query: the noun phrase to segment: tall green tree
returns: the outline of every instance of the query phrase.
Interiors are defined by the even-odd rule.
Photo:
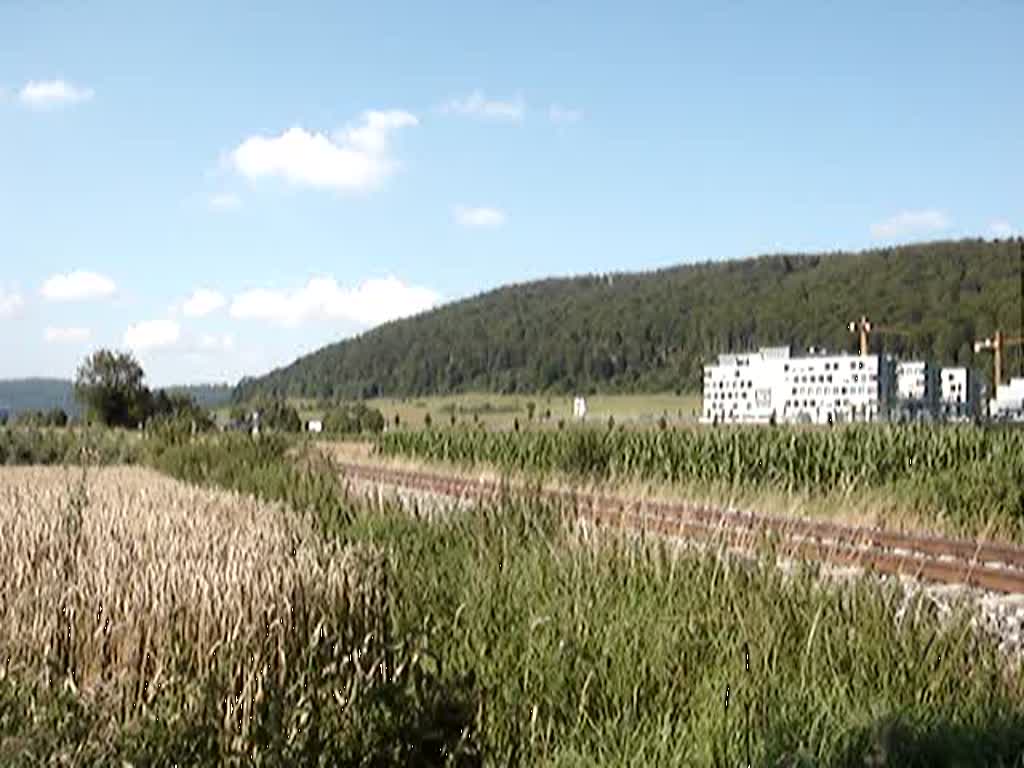
[[[88,419],[109,426],[133,427],[145,420],[149,414],[153,397],[144,384],[145,374],[140,364],[131,353],[100,349],[85,359],[77,372],[74,385],[75,396],[84,408]]]

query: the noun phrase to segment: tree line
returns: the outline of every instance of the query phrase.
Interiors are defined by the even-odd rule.
[[[875,334],[872,350],[988,369],[988,359],[975,362],[973,341],[998,329],[1017,330],[1021,320],[1021,242],[971,239],[876,249],[857,253],[779,254],[745,260],[687,265],[646,273],[628,273],[545,280],[505,287],[410,318],[389,323],[357,337],[332,344],[264,376],[241,380],[234,393],[236,401],[257,397],[358,398],[460,393],[465,391],[583,393],[601,392],[700,391],[703,367],[720,353],[753,350],[760,346],[790,344],[797,350],[812,346],[854,351],[858,342],[846,325],[863,315],[898,332]],[[1008,361],[1011,371],[1020,363],[1020,352],[1015,350]]]
[[[184,433],[209,430],[215,426],[209,411],[185,391],[150,390],[145,384],[145,371],[132,353],[100,349],[88,356],[78,368],[74,383],[75,396],[82,405],[87,421],[110,427],[135,428],[144,426]],[[281,432],[300,432],[306,428],[295,407],[282,399],[262,398],[232,408],[230,416],[236,428],[248,429],[257,424],[260,429]],[[384,418],[381,412],[362,403],[334,403],[327,407],[322,423],[323,430],[330,434],[351,434],[383,431]],[[37,426],[63,426],[67,424],[67,415],[61,413],[38,414]],[[62,417],[61,423],[51,423],[47,419]],[[250,420],[253,413],[258,413],[258,421]]]

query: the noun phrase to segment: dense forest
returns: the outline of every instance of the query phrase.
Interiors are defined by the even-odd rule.
[[[81,413],[81,406],[75,399],[72,381],[63,379],[28,378],[24,379],[0,380],[0,410],[7,411],[12,418],[26,411],[50,411],[56,409],[63,410],[70,418],[77,418]],[[215,408],[230,402],[233,389],[229,384],[201,384],[195,385],[167,387],[165,391],[169,394],[182,394],[192,397],[198,405],[208,408]]]
[[[700,391],[702,366],[721,352],[749,351],[763,345],[823,346],[833,350],[856,350],[856,340],[846,326],[861,315],[892,330],[873,336],[872,349],[960,364],[974,363],[973,340],[998,328],[1017,332],[1021,322],[1021,274],[1023,241],[971,240],[926,243],[851,253],[770,255],[746,260],[685,265],[653,272],[613,274],[546,280],[502,288],[378,327],[360,336],[327,346],[263,377],[241,381],[234,394],[240,401],[254,396],[357,397],[439,394],[465,391],[540,392]],[[1019,350],[1009,355],[1010,370],[1018,370]],[[988,357],[978,366],[989,369]]]

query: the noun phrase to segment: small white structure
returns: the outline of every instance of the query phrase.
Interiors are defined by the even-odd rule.
[[[991,400],[989,404],[989,415],[994,419],[1002,419],[1014,421],[1024,421],[1024,378],[1013,378],[1008,384],[1004,384],[998,387],[995,399]]]
[[[573,417],[579,419],[584,419],[587,412],[587,406],[585,398],[580,396],[575,396],[573,404]]]
[[[705,366],[702,423],[738,423],[801,422],[824,424],[842,421],[873,421],[885,415],[891,392],[891,362],[876,355],[858,356],[847,354],[831,355],[813,350],[805,357],[792,357],[789,347],[763,348],[756,353],[719,355],[717,365]]]
[[[314,433],[318,434],[323,432],[323,424],[321,420],[310,420],[307,424],[307,432]]]

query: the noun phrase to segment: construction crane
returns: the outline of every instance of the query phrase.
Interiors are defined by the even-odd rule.
[[[1002,375],[1003,351],[1007,348],[1024,344],[1024,336],[1016,337],[1005,337],[1000,330],[996,330],[992,337],[975,342],[974,347],[975,354],[985,350],[993,350],[994,355],[993,388],[993,398],[997,395],[998,389],[1001,383]]]
[[[903,329],[887,326],[874,325],[866,316],[862,316],[859,320],[848,323],[849,332],[859,334],[860,344],[860,356],[867,356],[869,353],[869,340],[872,333],[880,333],[888,335],[910,336],[911,332]]]

